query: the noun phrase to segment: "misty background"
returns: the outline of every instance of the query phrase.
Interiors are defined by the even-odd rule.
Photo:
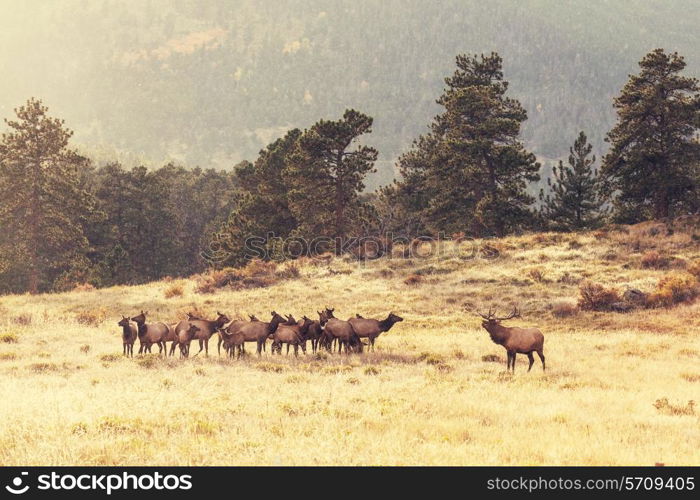
[[[294,127],[306,128],[321,118],[336,119],[350,106],[374,117],[373,133],[363,141],[379,150],[378,172],[367,182],[370,189],[392,181],[395,161],[440,110],[435,101],[444,87],[444,78],[453,72],[456,54],[498,51],[504,59],[505,78],[510,82],[509,96],[519,99],[528,112],[522,135],[526,146],[544,162],[564,156],[579,130],[585,130],[599,156],[605,149],[604,136],[614,122],[613,100],[644,54],[657,47],[680,52],[688,60],[687,75],[700,74],[700,47],[697,42],[700,9],[696,0],[532,0],[452,1],[378,0],[269,1],[63,0],[55,2],[0,0],[0,118],[12,118],[14,109],[32,96],[43,99],[53,116],[61,117],[75,133],[72,144],[99,164],[117,160],[128,167],[143,164],[156,167],[170,160],[185,165],[229,169],[242,160],[254,160],[259,150]]]

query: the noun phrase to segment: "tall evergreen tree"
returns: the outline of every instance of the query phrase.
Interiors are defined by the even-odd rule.
[[[502,60],[497,53],[486,56],[457,55],[457,71],[445,80],[447,87],[437,102],[446,109],[433,122],[429,133],[414,143],[413,149],[399,159],[399,168],[403,178],[387,193],[404,198],[401,202],[419,212],[429,228],[435,231],[456,231],[467,230],[476,235],[501,235],[530,223],[533,215],[530,206],[535,200],[526,192],[527,183],[538,180],[539,165],[518,139],[521,125],[527,118],[527,113],[517,100],[507,97],[508,82],[503,79]]]
[[[79,171],[88,161],[67,146],[72,132],[64,126],[63,120],[47,116],[48,108],[39,100],[33,98],[16,110],[17,120],[5,120],[10,130],[3,134],[0,143],[0,224],[3,229],[2,244],[14,263],[13,288],[34,293],[50,289],[54,281],[75,263],[84,259],[89,246],[83,230],[94,207],[93,199],[81,186]]]
[[[605,139],[611,146],[603,161],[601,172],[608,180],[608,189],[617,194],[614,204],[616,216],[620,221],[633,222],[648,218],[664,218],[676,215],[687,200],[695,197],[697,189],[696,178],[693,168],[700,157],[700,145],[694,135],[700,125],[700,89],[697,79],[679,75],[686,65],[682,56],[675,52],[668,54],[662,49],[655,49],[644,57],[639,64],[641,70],[638,75],[632,75],[614,102],[618,117],[617,123]]]
[[[553,177],[548,178],[549,194],[540,191],[540,197],[542,201],[541,216],[546,226],[552,229],[563,231],[573,231],[594,228],[601,224],[604,214],[603,207],[604,199],[601,195],[601,187],[597,172],[593,167],[596,159],[592,154],[592,146],[582,130],[570,150],[567,168],[560,160],[558,167],[553,167]]]
[[[374,163],[378,156],[377,149],[362,145],[353,146],[360,136],[371,132],[372,118],[351,108],[344,112],[342,119],[336,121],[320,120],[299,137],[295,151],[290,157],[284,176],[285,185],[289,187],[289,205],[292,213],[299,223],[299,233],[305,236],[345,237],[349,234],[352,224],[362,213],[362,204],[358,196],[364,188],[364,179],[367,173],[374,171]]]

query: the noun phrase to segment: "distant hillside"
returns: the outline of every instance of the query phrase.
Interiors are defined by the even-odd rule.
[[[700,15],[696,0],[648,1],[461,0],[313,1],[270,2],[259,0],[173,2],[162,0],[139,2],[67,0],[53,3],[25,3],[0,6],[0,43],[11,50],[0,52],[0,66],[7,77],[0,80],[0,117],[10,117],[12,109],[31,96],[43,97],[50,109],[76,131],[75,140],[101,160],[117,156],[129,162],[177,160],[189,165],[228,167],[243,159],[254,159],[259,149],[292,126],[306,127],[322,117],[337,118],[346,107],[354,107],[376,118],[370,142],[381,151],[380,172],[371,185],[388,182],[393,176],[393,160],[408,147],[439,109],[435,102],[459,52],[500,52],[512,94],[523,102],[530,115],[522,136],[539,157],[554,158],[564,155],[579,129],[585,129],[599,153],[605,147],[602,139],[614,120],[611,101],[646,51],[661,46],[687,56],[689,74],[700,74],[700,45],[697,34]]]

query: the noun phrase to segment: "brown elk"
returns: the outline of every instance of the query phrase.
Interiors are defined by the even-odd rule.
[[[225,329],[227,335],[238,334],[242,336],[244,342],[256,342],[257,346],[257,354],[260,356],[265,346],[268,337],[274,334],[279,324],[286,322],[284,318],[273,310],[271,313],[272,318],[270,322],[257,321],[243,322],[240,325],[239,322],[234,322]],[[243,345],[242,349],[245,350]]]
[[[496,317],[494,312],[490,309],[487,315],[477,313],[483,318],[482,327],[487,330],[492,341],[497,344],[502,346],[506,349],[508,358],[507,363],[507,369],[512,369],[514,374],[516,354],[527,354],[529,361],[528,373],[530,371],[534,362],[533,352],[536,352],[541,360],[544,372],[545,368],[545,358],[543,352],[544,337],[540,330],[535,328],[504,327],[499,322],[520,317],[518,310],[515,306],[512,312],[506,317]]]
[[[129,356],[133,357],[133,345],[136,339],[138,334],[137,327],[133,325],[128,317],[122,315],[122,319],[117,324],[122,327],[123,355],[129,357]]]
[[[294,346],[294,355],[298,357],[298,350],[301,345],[302,353],[306,354],[306,335],[309,327],[313,322],[307,318],[297,322],[292,316],[288,316],[288,321],[279,325],[273,336],[273,343],[271,349],[271,353],[277,352],[281,355],[282,344],[287,344],[287,355],[289,352],[290,345]]]
[[[200,329],[196,324],[190,323],[188,328],[185,330],[180,330],[180,331],[177,337],[177,342],[173,342],[173,347],[177,344],[180,348],[180,356],[185,358],[189,357],[189,351],[190,345],[192,340]]]
[[[323,329],[319,320],[311,320],[305,316],[302,317],[303,321],[311,321],[305,336],[304,345],[307,341],[311,341],[312,347],[312,353],[316,353],[319,346],[319,342],[321,338],[323,333]]]
[[[226,334],[235,332],[240,327],[248,323],[248,321],[242,320],[234,320],[225,327],[217,328],[218,335],[217,352],[220,357],[221,353],[221,347],[223,343],[225,352],[228,352],[228,348],[226,344],[227,338]]]
[[[374,344],[377,337],[383,332],[389,331],[395,323],[403,321],[403,318],[390,312],[386,319],[382,320],[363,318],[358,315],[354,318],[348,320],[357,334],[361,338],[368,338],[370,347],[373,352],[374,348]]]
[[[344,345],[346,353],[355,352],[362,352],[363,344],[349,322],[338,319],[332,316],[334,309],[326,309],[324,312],[319,314],[320,318],[320,322],[324,329],[324,344],[327,350],[332,350],[332,341],[337,341],[339,345],[338,352],[341,353]]]
[[[198,326],[199,330],[194,337],[199,341],[199,348],[198,354],[203,350],[205,350],[205,355],[208,356],[208,345],[210,337],[231,320],[223,313],[217,312],[218,318],[215,320],[193,319],[180,321],[175,327],[176,333],[179,336],[182,331],[186,331],[189,327],[190,323]]]
[[[142,310],[140,314],[130,319],[135,322],[136,322],[138,330],[138,336],[140,343],[139,355],[146,352],[150,353],[153,344],[157,344],[159,347],[159,354],[162,353],[165,346],[165,339],[169,333],[170,327],[162,322],[146,324],[146,316],[148,313]]]

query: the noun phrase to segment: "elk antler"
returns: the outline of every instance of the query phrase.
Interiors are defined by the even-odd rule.
[[[514,318],[518,318],[520,317],[520,313],[517,308],[518,307],[514,306],[512,311],[507,317],[493,318],[499,321],[501,321],[508,320]]]
[[[496,312],[492,312],[492,308],[490,307],[489,306],[489,311],[487,315],[485,315],[477,311],[477,314],[483,318],[483,319],[488,320],[495,319],[494,315],[495,313]]]

